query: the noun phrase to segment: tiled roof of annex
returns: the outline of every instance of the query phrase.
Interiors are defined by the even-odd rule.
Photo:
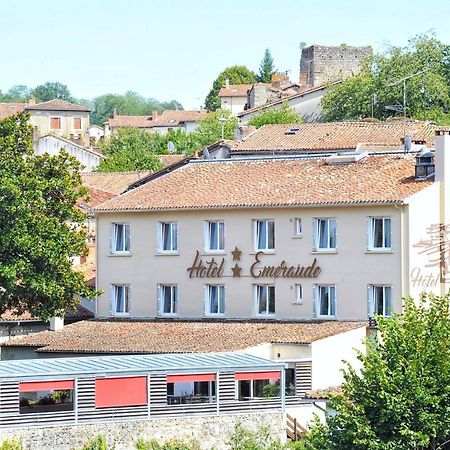
[[[224,86],[220,89],[219,93],[219,97],[246,97],[247,95],[248,90],[252,88],[253,84],[235,84],[231,85],[231,83],[228,87]]]
[[[405,123],[398,121],[388,122],[335,122],[280,125],[264,125],[232,149],[232,153],[245,153],[249,154],[258,152],[279,153],[331,151],[354,149],[360,144],[377,144],[382,151],[383,146],[391,147],[395,146],[400,149],[405,133],[411,136],[413,141],[423,141],[429,146],[433,146],[435,130],[443,128],[427,122],[413,121]]]
[[[368,156],[356,162],[347,164],[328,164],[325,158],[311,157],[256,158],[221,160],[195,160],[169,173],[152,179],[138,188],[105,202],[93,209],[97,212],[108,211],[134,211],[216,209],[262,207],[289,207],[331,205],[386,204],[401,204],[403,200],[430,185],[433,180],[417,181],[414,176],[414,155],[390,154]]]
[[[366,322],[336,321],[310,322],[301,322],[221,321],[165,321],[103,320],[96,319],[69,325],[58,331],[45,331],[7,342],[3,345],[33,347],[43,352],[115,353],[182,353],[239,351],[262,343],[279,343],[306,344],[341,333],[357,329],[366,326]]]
[[[49,101],[33,104],[26,104],[24,109],[27,110],[55,111],[77,111],[88,112],[92,109],[86,106],[73,103],[64,100],[58,99],[54,99]]]

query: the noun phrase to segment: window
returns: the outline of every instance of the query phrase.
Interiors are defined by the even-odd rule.
[[[61,129],[61,119],[58,117],[51,117],[50,120],[50,128],[53,129]]]
[[[379,217],[381,218],[374,217],[370,217],[368,221],[368,250],[392,250],[391,233],[391,218]]]
[[[110,227],[110,254],[123,253],[130,253],[130,224],[116,223],[112,223]]]
[[[19,383],[19,414],[63,411],[73,411],[73,396],[74,384],[73,380],[59,380],[56,381],[23,382]]]
[[[225,248],[225,225],[223,221],[208,221],[204,223],[205,229],[205,251],[223,251]]]
[[[138,406],[147,405],[147,376],[140,376],[138,377],[102,378],[97,378],[95,381],[95,404],[96,408],[111,407]]]
[[[334,285],[315,285],[316,294],[316,298],[315,307],[316,315],[320,317],[336,317],[336,289]]]
[[[271,285],[255,285],[256,291],[256,295],[257,315],[275,315],[275,286]]]
[[[225,315],[225,286],[221,285],[205,285],[205,304],[206,306],[205,311],[206,315]]]
[[[275,250],[275,239],[274,220],[256,220],[255,223],[256,239],[255,246],[257,251]]]
[[[336,219],[324,218],[315,219],[314,230],[314,246],[313,251],[325,251],[336,250]]]
[[[159,222],[159,251],[164,253],[177,252],[178,250],[178,224],[175,222]]]
[[[216,388],[215,374],[187,374],[183,375],[167,375],[167,404],[187,404],[210,403],[215,402]]]
[[[74,129],[79,130],[81,130],[81,118],[74,118]]]
[[[297,237],[301,237],[302,235],[302,222],[301,218],[295,218],[294,221],[294,236]]]
[[[280,372],[239,372],[235,374],[235,378],[238,387],[237,394],[239,400],[248,400],[255,398],[280,397]]]
[[[295,287],[295,303],[298,304],[302,304],[303,302],[303,288],[301,284],[296,284]]]
[[[174,285],[158,285],[159,306],[159,310],[161,315],[171,315],[173,316],[178,314],[178,286]]]
[[[287,366],[288,366],[285,370],[285,395],[288,396],[295,396],[296,394],[296,390],[295,369],[295,364],[292,363],[288,363]]]
[[[111,288],[111,310],[113,315],[128,315],[130,311],[130,286],[126,285],[111,285],[110,290]]]
[[[389,286],[384,286],[370,285],[368,294],[369,296],[369,316],[371,317],[375,315],[392,316],[392,288]]]

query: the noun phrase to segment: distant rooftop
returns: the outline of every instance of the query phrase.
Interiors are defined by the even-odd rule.
[[[92,109],[84,105],[75,104],[67,101],[58,99],[48,101],[34,104],[26,104],[24,109],[27,111],[39,110],[44,111],[79,111],[90,112]]]

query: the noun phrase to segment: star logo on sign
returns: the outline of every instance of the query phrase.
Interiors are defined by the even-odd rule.
[[[233,278],[236,277],[240,277],[241,272],[241,268],[239,267],[237,263],[236,263],[234,267],[231,268],[231,269],[233,273]]]
[[[233,257],[233,261],[240,261],[240,257],[242,252],[236,246],[234,250],[231,253]]]

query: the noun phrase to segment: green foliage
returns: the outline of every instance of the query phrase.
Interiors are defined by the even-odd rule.
[[[99,125],[103,124],[112,115],[114,111],[121,115],[151,115],[152,111],[157,110],[160,114],[163,110],[170,109],[183,109],[182,105],[175,100],[168,102],[160,102],[153,98],[145,98],[135,92],[127,91],[124,95],[114,94],[107,94],[99,96],[93,99],[93,109],[91,113],[91,123]]]
[[[23,450],[23,446],[21,442],[17,440],[4,440],[0,446],[0,450]]]
[[[203,119],[199,121],[197,128],[193,134],[192,139],[195,139],[198,149],[200,149],[222,139],[222,126],[221,119],[225,119],[223,127],[224,131],[224,139],[234,139],[234,130],[238,123],[237,118],[233,116],[230,111],[221,109],[209,114]]]
[[[276,71],[273,58],[269,49],[266,49],[262,60],[259,67],[259,72],[257,76],[257,81],[263,83],[270,83],[273,75]]]
[[[190,444],[182,442],[178,440],[170,440],[163,443],[159,443],[155,440],[147,441],[141,439],[136,442],[136,447],[135,445],[136,450],[200,450],[200,446],[198,442],[194,441]]]
[[[166,139],[158,133],[147,132],[143,130],[129,127],[125,127],[118,130],[109,138],[104,141],[101,148],[103,153],[106,157],[98,167],[98,171],[103,172],[146,170],[156,171],[161,168],[162,164],[157,155],[161,153]]]
[[[99,435],[84,443],[82,450],[112,450],[112,448],[107,445],[106,439],[103,435]]]
[[[265,398],[279,397],[280,393],[280,385],[275,383],[268,383],[270,384],[266,384],[263,388],[263,394]]]
[[[230,84],[251,84],[256,82],[256,78],[254,73],[250,71],[247,67],[235,65],[225,69],[221,72],[213,83],[213,85],[205,100],[205,106],[208,111],[215,111],[220,108],[221,104],[219,96],[219,91],[225,83],[226,79],[228,79]]]
[[[374,55],[371,61],[366,61],[365,66],[361,73],[345,80],[340,84],[333,87],[325,94],[322,100],[324,115],[327,121],[354,120],[371,117],[373,107],[373,116],[378,119],[384,119],[393,115],[393,111],[386,110],[386,105],[403,105],[403,83],[392,85],[398,80],[429,68],[431,69],[406,81],[407,103],[407,108],[406,112],[408,117],[421,120],[432,120],[442,124],[450,124],[450,49],[432,36],[422,35],[410,40],[409,45],[404,48],[392,47],[384,55]]]
[[[10,309],[20,312],[27,310],[33,315],[44,319],[63,314],[66,308],[74,308],[78,302],[76,295],[92,299],[96,293],[87,286],[82,274],[72,269],[71,257],[84,255],[88,252],[85,241],[86,231],[82,225],[86,217],[76,207],[77,202],[86,196],[79,172],[81,166],[76,159],[64,152],[56,156],[46,154],[39,156],[33,155],[32,129],[28,124],[28,114],[19,114],[0,121],[0,258],[2,262],[0,266],[0,311]]]
[[[257,431],[251,431],[244,428],[241,423],[237,423],[233,432],[230,436],[229,440],[227,444],[231,450],[281,450],[283,447],[279,440],[273,438],[269,427],[265,426],[260,427]]]
[[[336,396],[332,401],[332,407],[338,414],[327,418],[328,426],[312,426],[312,431],[299,448],[308,450],[337,449],[373,450],[390,449],[396,450],[417,449],[446,449],[450,446],[450,296],[438,297],[424,295],[417,303],[411,298],[405,299],[404,314],[390,318],[378,317],[379,339],[373,338],[368,340],[368,354],[358,356],[363,365],[360,374],[349,366],[346,370],[342,396]]]
[[[0,102],[24,102],[28,101],[31,96],[31,90],[27,86],[21,85],[15,85],[8,90],[5,94],[0,93]]]
[[[278,110],[270,110],[268,109],[264,110],[259,114],[251,119],[248,124],[257,128],[267,124],[284,124],[303,123],[302,119],[298,115],[293,109],[288,106],[287,102],[283,102],[282,107]]]
[[[47,82],[38,86],[31,91],[31,96],[35,98],[36,102],[43,102],[55,99],[59,99],[69,101],[74,101],[69,90],[67,86],[59,82]]]

